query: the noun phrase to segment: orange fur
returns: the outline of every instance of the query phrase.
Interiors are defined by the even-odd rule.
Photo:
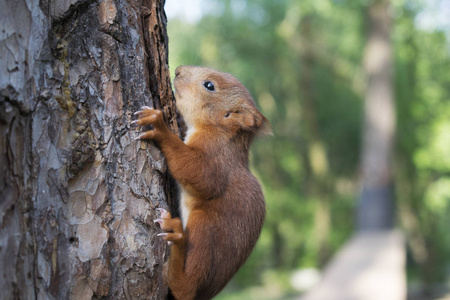
[[[152,125],[153,129],[142,134],[140,138],[154,140],[165,156],[171,173],[182,189],[181,210],[184,225],[179,218],[172,218],[169,213],[161,209],[161,218],[156,220],[164,231],[163,237],[172,244],[169,261],[168,282],[173,295],[179,300],[202,299],[211,299],[223,288],[248,257],[258,238],[263,223],[265,212],[264,198],[259,184],[254,176],[250,173],[248,165],[248,149],[255,135],[260,131],[269,131],[270,126],[266,118],[258,111],[252,98],[244,86],[233,76],[207,68],[188,66],[179,66],[176,71],[175,83],[177,106],[183,116],[188,127],[188,136],[185,143],[169,130],[164,123],[161,111],[144,107],[138,114],[139,118],[136,122],[139,126]],[[204,85],[208,81],[214,85],[214,91],[208,90]]]

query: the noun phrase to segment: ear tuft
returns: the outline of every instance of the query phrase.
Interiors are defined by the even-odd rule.
[[[244,130],[253,132],[257,134],[272,135],[272,131],[270,123],[264,115],[255,107],[251,106],[244,110],[242,114],[241,126]]]
[[[259,134],[264,135],[268,135],[273,136],[274,134],[270,123],[261,113],[261,115],[263,118],[263,120],[260,126],[258,127],[257,132]]]

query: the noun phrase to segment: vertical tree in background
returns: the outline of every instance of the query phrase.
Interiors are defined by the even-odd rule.
[[[374,230],[387,229],[393,227],[393,186],[392,163],[395,128],[395,108],[393,88],[393,79],[392,46],[390,37],[392,20],[388,13],[389,5],[389,0],[373,0],[368,9],[368,37],[365,50],[364,65],[367,83],[365,97],[364,114],[365,118],[361,164],[362,170],[362,191],[357,215],[359,230]]]
[[[135,1],[115,0],[92,1],[86,0],[48,1],[0,0],[0,184],[0,287],[3,299],[161,299],[167,291],[161,276],[166,249],[162,240],[155,237],[159,230],[153,224],[156,206],[166,206],[170,198],[167,169],[161,154],[153,145],[133,140],[139,134],[129,125],[135,111],[145,104],[162,109],[172,130],[177,131],[175,109],[168,71],[166,21],[163,9],[164,1],[150,0]]]

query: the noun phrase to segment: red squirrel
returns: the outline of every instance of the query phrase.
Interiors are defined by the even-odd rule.
[[[159,223],[164,232],[160,234],[171,246],[167,278],[169,287],[175,298],[180,300],[203,299],[210,299],[221,291],[248,257],[259,236],[265,216],[265,203],[260,185],[249,169],[249,147],[253,139],[258,132],[270,133],[270,123],[256,107],[255,103],[247,89],[232,75],[208,68],[193,66],[181,66],[176,69],[174,81],[176,104],[187,125],[187,132],[184,142],[175,134],[170,131],[164,122],[162,112],[145,106],[137,112],[138,118],[134,123],[139,126],[152,125],[153,129],[142,134],[136,139],[152,139],[161,150],[165,157],[170,171],[180,187],[180,218],[173,218],[165,209],[157,208],[161,215],[155,222]]]

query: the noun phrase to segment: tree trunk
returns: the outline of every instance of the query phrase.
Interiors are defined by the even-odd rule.
[[[395,106],[393,93],[392,66],[392,47],[390,39],[391,25],[392,21],[388,11],[389,7],[389,0],[374,0],[368,10],[368,37],[366,48],[364,65],[367,82],[365,101],[365,118],[362,155],[362,191],[358,213],[358,229],[363,230],[377,230],[388,229],[393,226],[393,192],[392,161],[395,127]]]
[[[139,132],[129,125],[135,111],[143,105],[154,106],[163,110],[171,129],[177,132],[176,115],[167,62],[166,18],[163,9],[164,1],[84,0],[0,0],[0,189],[0,288],[4,299],[162,299],[167,290],[161,274],[166,253],[166,244],[155,235],[160,231],[153,223],[156,206],[165,207],[172,201],[167,169],[163,156],[153,144],[133,140]]]

